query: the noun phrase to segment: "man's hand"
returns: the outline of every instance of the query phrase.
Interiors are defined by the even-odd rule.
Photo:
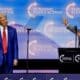
[[[67,26],[68,25],[68,21],[65,17],[63,20],[64,25]]]
[[[77,32],[77,34],[80,38],[80,32]]]
[[[18,60],[16,59],[14,59],[13,64],[15,66],[19,65],[18,64]]]

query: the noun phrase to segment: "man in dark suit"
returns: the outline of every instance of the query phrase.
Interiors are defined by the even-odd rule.
[[[7,25],[8,21],[7,22],[7,17],[3,14],[0,13],[0,72],[1,74],[6,73],[12,73],[13,71],[13,66],[16,66],[18,63],[18,47],[17,34],[16,29],[12,28],[12,27]]]
[[[77,26],[73,26],[69,25],[68,20],[66,19],[62,20],[64,21],[64,24],[67,28],[68,29],[72,32],[76,34],[78,37],[78,48],[80,48],[80,29],[77,29]],[[76,44],[77,44],[77,43],[76,42]]]

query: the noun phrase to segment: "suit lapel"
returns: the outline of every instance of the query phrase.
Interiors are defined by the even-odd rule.
[[[10,38],[10,34],[11,34],[8,26],[8,50],[9,48]]]
[[[1,30],[0,33],[0,49],[2,49],[2,41]]]

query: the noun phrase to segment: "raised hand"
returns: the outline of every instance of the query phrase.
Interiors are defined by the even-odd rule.
[[[68,21],[65,17],[63,20],[64,25],[67,26],[68,25]]]

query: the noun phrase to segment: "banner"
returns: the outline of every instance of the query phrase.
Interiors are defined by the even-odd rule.
[[[66,28],[63,23],[63,18],[67,18],[69,20],[69,24],[73,25],[74,26],[76,25],[79,29],[80,27],[80,4],[79,0],[60,0],[1,0],[0,3],[0,13],[5,13],[3,14],[7,15],[9,23],[8,24],[16,28],[17,30],[18,35],[19,53],[19,59],[52,59],[59,59],[58,50],[59,47],[75,47],[75,35]],[[30,56],[27,56],[27,28],[31,28],[30,34],[29,37],[29,51],[28,55]]]

